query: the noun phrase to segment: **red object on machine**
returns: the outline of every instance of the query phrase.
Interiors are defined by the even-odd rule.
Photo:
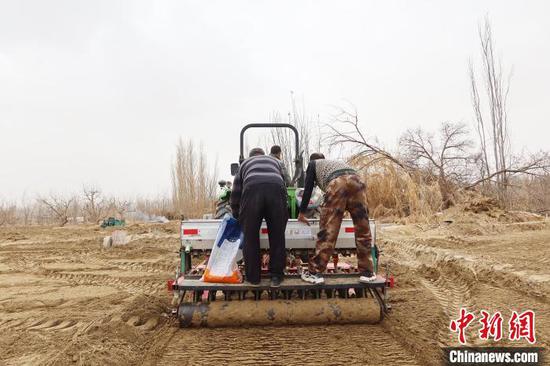
[[[393,275],[391,275],[387,278],[386,282],[387,280],[387,286],[391,288],[393,288],[395,285],[395,280]]]
[[[173,286],[175,281],[173,279],[169,279],[168,281],[167,279],[167,289],[169,292],[173,291]]]
[[[198,235],[198,229],[184,229],[183,231],[183,235]]]
[[[355,229],[354,227],[346,227],[345,230],[346,233],[354,233]]]

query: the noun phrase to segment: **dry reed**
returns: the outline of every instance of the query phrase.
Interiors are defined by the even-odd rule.
[[[408,172],[387,159],[381,159],[361,157],[353,159],[351,163],[355,166],[360,168],[360,173],[367,186],[367,200],[371,217],[376,218],[383,218],[389,220],[396,220],[405,218],[410,221],[432,217],[434,213],[441,210],[443,203],[440,192],[438,181],[429,175],[421,171]]]

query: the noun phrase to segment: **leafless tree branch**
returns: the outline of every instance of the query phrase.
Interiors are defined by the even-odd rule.
[[[51,195],[48,197],[40,197],[36,200],[50,211],[50,212],[58,222],[61,227],[67,224],[69,220],[69,212],[72,206],[76,201],[76,197],[74,196],[67,197],[60,195],[49,194]]]
[[[326,125],[330,132],[326,137],[326,141],[330,147],[339,147],[343,145],[350,145],[354,148],[356,152],[354,157],[364,157],[377,155],[389,160],[401,167],[405,169],[405,165],[396,157],[387,151],[368,140],[362,131],[359,125],[359,119],[357,111],[353,105],[352,112],[342,107],[335,107],[337,112],[333,114],[331,123]]]

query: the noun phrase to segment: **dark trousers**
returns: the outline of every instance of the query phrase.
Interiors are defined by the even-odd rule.
[[[288,219],[287,196],[285,187],[277,184],[264,183],[244,188],[242,195],[239,219],[244,235],[243,257],[244,257],[246,280],[256,283],[260,281],[261,267],[260,241],[259,239],[261,223],[265,219],[268,231],[270,260],[269,267],[271,275],[282,276],[286,262],[285,239],[285,230]]]

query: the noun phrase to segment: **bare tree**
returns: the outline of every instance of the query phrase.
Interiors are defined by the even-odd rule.
[[[16,204],[8,202],[2,201],[0,203],[0,226],[7,225],[11,225],[15,224],[16,220],[16,216],[17,208]]]
[[[85,217],[84,211],[82,207],[82,201],[80,197],[76,196],[74,201],[69,212],[70,221],[73,223],[81,223],[85,221]]]
[[[550,174],[547,173],[541,176],[534,177],[532,176],[525,176],[521,177],[521,181],[517,182],[517,186],[522,187],[521,193],[513,196],[521,199],[517,203],[518,207],[516,208],[523,210],[531,210],[537,213],[546,215],[550,214]]]
[[[508,188],[510,178],[514,176],[525,175],[536,177],[545,177],[550,171],[550,154],[547,152],[542,151],[533,154],[529,154],[525,157],[514,157],[509,166],[511,167],[492,172],[488,175],[480,178],[467,185],[465,188],[470,189],[475,187],[483,183],[496,183],[498,188],[499,184],[505,184]],[[506,183],[499,182],[497,178],[503,174],[506,174],[507,178]]]
[[[17,218],[19,222],[26,226],[32,223],[33,216],[35,212],[35,208],[36,202],[30,201],[32,200],[27,199],[27,192],[25,191],[22,196],[18,205],[17,210]]]
[[[109,210],[114,211],[121,219],[125,219],[125,215],[128,211],[130,207],[130,201],[128,200],[116,198],[111,198],[109,201]]]
[[[306,160],[312,152],[321,150],[321,133],[319,119],[319,115],[316,120],[307,114],[304,100],[301,101],[301,105],[298,104],[293,92],[291,90],[290,110],[287,114],[287,123],[291,124],[297,129],[299,136],[299,152]],[[295,167],[294,160],[296,156],[294,138],[294,134],[288,129],[275,128],[271,130],[269,142],[274,145],[279,145],[281,148],[283,161],[288,170],[291,177],[293,177],[295,172]],[[273,112],[270,117],[270,121],[276,123],[283,123],[280,112]]]
[[[480,177],[465,187],[472,188],[482,184],[487,192],[495,189],[497,197],[502,205],[506,206],[510,199],[508,192],[511,176],[526,175],[538,176],[546,174],[549,168],[549,160],[548,153],[544,152],[522,156],[516,156],[512,153],[509,135],[509,123],[507,111],[507,104],[510,85],[511,71],[506,78],[501,63],[495,55],[495,44],[489,19],[486,17],[483,25],[478,26],[482,60],[481,77],[482,81],[478,81],[471,60],[469,66],[469,75],[471,87],[471,97],[481,151],[479,155],[480,167]],[[480,84],[484,89],[486,94],[484,99],[479,95]],[[483,109],[483,100],[486,100],[486,107]],[[482,113],[488,109],[488,113]]]
[[[198,150],[192,141],[184,142],[181,138],[176,147],[176,159],[172,166],[172,198],[174,207],[178,213],[188,217],[199,217],[209,211],[213,210],[213,204],[215,199],[217,175],[215,169],[210,171],[208,165],[206,155],[201,146]]]
[[[179,215],[175,213],[174,198],[164,194],[160,194],[153,198],[138,197],[132,200],[128,208],[129,213],[131,213],[130,218],[133,219],[138,219],[143,218],[142,212],[149,216],[164,216],[169,219],[180,218],[183,213],[186,218],[200,217],[205,212],[201,212],[195,215],[189,211],[179,211]],[[212,203],[212,211],[213,209],[213,201]],[[138,212],[131,212],[134,210]]]
[[[479,86],[472,61],[469,65],[472,104],[476,121],[476,128],[481,148],[482,182],[489,182],[492,178],[484,179],[490,176],[496,180],[498,199],[505,204],[507,187],[509,179],[509,170],[511,162],[511,148],[509,134],[507,107],[511,73],[506,78],[503,73],[502,65],[495,55],[491,24],[488,18],[485,18],[484,24],[479,26],[479,33],[482,61],[482,69],[481,73],[487,101],[488,116],[484,116],[479,90]]]
[[[76,197],[74,195],[69,197],[60,195],[51,194],[47,197],[40,197],[36,200],[45,207],[59,224],[60,226],[64,226],[68,223],[71,209],[73,205],[76,201]]]
[[[410,168],[421,169],[425,169],[438,178],[439,186],[443,204],[443,208],[447,208],[453,205],[452,184],[462,182],[469,176],[468,163],[472,159],[469,150],[472,144],[469,138],[469,132],[465,124],[459,123],[451,123],[447,122],[442,124],[438,138],[420,128],[413,130],[408,130],[400,137],[400,146],[404,149],[405,161]]]
[[[31,224],[32,222],[33,215],[35,211],[35,209],[34,205],[28,202],[23,202],[18,209],[19,209],[20,214],[22,219],[22,223],[26,226]]]
[[[286,129],[279,128],[275,128],[270,131],[270,138],[267,144],[277,145],[281,147],[282,159],[290,174],[292,175],[294,171],[294,167],[293,158],[295,154],[294,149],[294,141],[290,131]],[[270,117],[270,122],[275,123],[283,123],[281,115],[278,111],[273,111]],[[290,113],[289,115],[288,123],[290,123]]]
[[[28,193],[24,192],[21,198],[17,208],[17,220],[24,225],[30,225],[32,222],[33,216],[35,212],[35,207],[36,203],[31,201],[27,199],[27,194]]]
[[[83,186],[83,210],[86,215],[87,220],[93,223],[97,223],[103,216],[107,207],[107,201],[103,198],[102,191],[98,187],[92,186]]]
[[[403,168],[406,166],[396,157],[381,147],[372,139],[367,138],[367,136],[361,129],[359,125],[359,117],[356,109],[353,105],[351,110],[343,107],[334,107],[338,110],[332,117],[331,123],[326,125],[330,132],[325,139],[331,148],[346,146],[351,146],[354,153],[354,158],[370,158],[365,160],[372,164],[382,159],[386,159],[394,163]]]

